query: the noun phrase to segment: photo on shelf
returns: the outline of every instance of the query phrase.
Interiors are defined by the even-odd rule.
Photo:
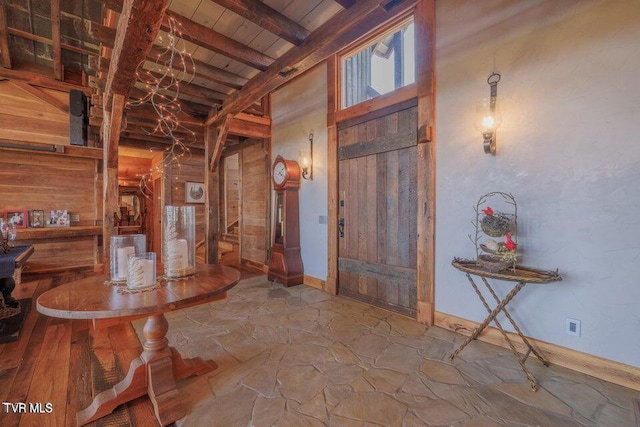
[[[4,211],[4,218],[8,223],[12,223],[16,228],[26,228],[28,221],[28,215],[27,210],[8,209]]]
[[[46,222],[46,227],[64,227],[70,225],[69,217],[67,211],[68,210],[51,210],[48,218]]]
[[[44,221],[45,223],[45,214],[44,210],[30,210],[29,213],[29,227],[32,228],[40,228],[45,226]]]

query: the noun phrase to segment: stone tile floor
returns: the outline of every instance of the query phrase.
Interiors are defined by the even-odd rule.
[[[540,391],[533,392],[513,355],[507,350],[481,342],[473,342],[451,363],[447,357],[465,338],[437,327],[429,328],[405,317],[343,297],[336,297],[306,286],[287,288],[267,282],[265,275],[244,280],[230,292],[226,300],[179,311],[169,315],[169,341],[186,357],[200,356],[215,361],[220,367],[208,375],[183,381],[179,386],[190,414],[177,423],[178,427],[205,426],[432,426],[637,426],[633,408],[640,396],[638,392],[556,366],[545,368],[533,357],[526,364],[539,381]],[[133,324],[141,337],[142,321]]]

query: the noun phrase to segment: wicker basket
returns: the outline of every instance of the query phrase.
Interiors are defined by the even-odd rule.
[[[480,224],[482,229],[484,233],[491,237],[503,237],[508,230],[509,226],[509,218],[502,214],[496,213],[497,214],[487,215],[481,220]]]
[[[505,270],[509,267],[509,263],[504,261],[500,258],[496,256],[483,254],[477,257],[477,265],[482,268],[490,272],[497,272]]]

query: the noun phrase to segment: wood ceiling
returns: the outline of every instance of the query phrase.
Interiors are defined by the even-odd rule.
[[[17,78],[42,85],[45,80],[52,87],[88,86],[92,88],[90,119],[91,132],[97,141],[104,117],[108,117],[114,93],[128,99],[137,99],[145,95],[141,82],[136,84],[135,69],[146,59],[144,68],[150,69],[165,45],[170,18],[179,23],[183,31],[181,36],[185,50],[193,59],[193,79],[180,85],[179,97],[182,109],[181,124],[196,134],[195,146],[202,149],[205,125],[228,125],[224,133],[242,136],[231,138],[231,142],[264,135],[269,130],[268,107],[263,98],[285,82],[309,69],[362,35],[415,4],[415,0],[107,0],[0,0],[0,78]],[[153,146],[170,144],[169,138],[147,134],[157,116],[150,106],[125,108],[120,135],[120,145],[149,149]]]

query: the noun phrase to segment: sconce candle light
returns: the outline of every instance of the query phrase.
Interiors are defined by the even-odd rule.
[[[299,151],[299,162],[301,169],[301,174],[303,178],[308,180],[312,180],[312,175],[313,153],[313,133],[310,133],[308,138],[309,140],[309,150],[304,149]]]
[[[490,98],[483,99],[476,107],[476,128],[482,133],[484,140],[484,152],[488,154],[495,154],[496,150],[496,139],[495,134],[497,129],[500,125],[502,120],[497,100],[497,85],[501,77],[499,73],[493,73],[488,77],[487,82],[490,86]]]

